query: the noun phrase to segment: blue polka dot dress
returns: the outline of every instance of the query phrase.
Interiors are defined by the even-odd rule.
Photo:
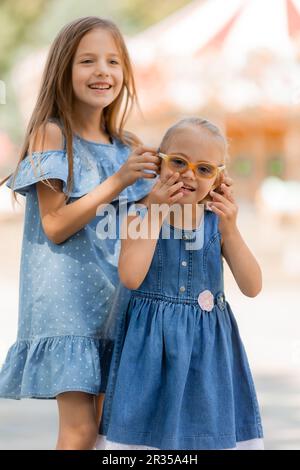
[[[66,192],[68,169],[67,157],[65,148],[60,150],[33,153],[32,157],[26,156],[21,163],[15,182],[10,178],[6,185],[26,197],[25,217],[20,272],[18,333],[16,342],[10,348],[0,373],[0,397],[17,399],[24,398],[54,398],[60,393],[70,391],[80,391],[92,394],[105,392],[114,341],[114,328],[112,324],[108,325],[109,314],[115,291],[119,283],[117,270],[120,242],[117,235],[114,239],[100,240],[96,230],[101,216],[96,217],[87,225],[64,242],[58,245],[51,242],[44,233],[40,217],[35,183],[41,180],[60,179],[63,184],[63,191]],[[74,156],[74,183],[68,204],[86,194],[118,170],[127,159],[132,150],[115,138],[110,144],[101,144],[85,140],[74,134],[73,146]],[[150,179],[138,179],[136,183],[122,191],[112,202],[118,215],[121,201],[137,201],[148,193],[154,181]]]

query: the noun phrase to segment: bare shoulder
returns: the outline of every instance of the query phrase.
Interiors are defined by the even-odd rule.
[[[63,150],[63,134],[59,126],[55,123],[51,122],[47,122],[46,124],[41,126],[37,131],[34,139],[33,135],[33,151],[44,152],[50,150]]]

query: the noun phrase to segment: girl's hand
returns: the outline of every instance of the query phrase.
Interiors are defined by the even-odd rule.
[[[222,173],[220,177],[220,184],[215,189],[216,192],[220,194],[220,193],[222,194],[223,193],[222,189],[222,185],[225,184],[225,185],[229,191],[229,192],[226,193],[232,196],[233,196],[233,181],[228,175],[226,171]]]
[[[143,172],[145,169],[150,170],[158,171],[159,167],[158,163],[160,163],[160,158],[156,156],[157,150],[153,148],[143,146],[139,146],[133,151],[126,161],[121,167],[116,174],[117,174],[122,182],[122,186],[126,187],[134,183],[137,179],[141,178],[145,178],[152,179],[156,177],[156,174]]]
[[[178,171],[167,176],[163,179],[159,178],[159,179],[153,187],[147,198],[147,203],[150,208],[152,204],[166,204],[171,205],[177,202],[184,194],[180,192],[176,194],[175,193],[183,186],[183,182],[176,182],[180,176]]]
[[[233,179],[232,179],[226,174],[223,175],[223,181],[222,179],[221,185],[222,187],[222,184],[225,184],[225,186],[228,190],[228,194],[232,196],[234,195],[233,190]]]
[[[207,203],[214,213],[218,215],[220,219],[219,224],[219,229],[222,235],[222,238],[224,238],[231,233],[237,228],[236,224],[238,209],[238,207],[232,195],[230,188],[227,187],[226,184],[222,183],[221,188],[223,194],[216,193],[215,191],[209,191],[212,198],[212,202]]]

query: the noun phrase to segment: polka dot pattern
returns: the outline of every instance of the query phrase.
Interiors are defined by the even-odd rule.
[[[23,160],[14,185],[15,190],[26,197],[26,203],[20,274],[18,334],[16,343],[10,349],[0,373],[0,397],[20,398],[25,397],[51,398],[64,391],[73,390],[97,394],[101,391],[105,391],[114,338],[114,320],[110,313],[116,287],[119,282],[117,271],[120,243],[118,239],[99,240],[96,232],[99,216],[63,243],[56,245],[46,237],[41,223],[35,183],[40,180],[57,178],[63,181],[63,190],[66,190],[68,170],[66,151],[48,151],[28,156]],[[131,149],[115,139],[112,144],[96,144],[74,136],[74,185],[69,203],[86,194],[119,169],[128,157]],[[130,202],[145,197],[154,181],[141,179],[120,194]],[[115,197],[113,203],[118,209],[119,199]],[[12,188],[12,178],[6,184]]]

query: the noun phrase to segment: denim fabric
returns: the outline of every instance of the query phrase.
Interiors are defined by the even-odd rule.
[[[57,151],[35,152],[31,159],[28,155],[21,163],[13,188],[26,197],[26,203],[20,274],[19,303],[19,315],[17,341],[11,346],[0,374],[0,397],[19,399],[23,397],[52,398],[65,391],[82,391],[95,394],[105,391],[113,347],[115,326],[107,322],[116,287],[119,283],[117,268],[120,244],[120,239],[100,240],[95,232],[101,217],[97,217],[63,243],[58,245],[51,242],[44,233],[40,217],[35,183],[40,180],[57,178],[63,182],[63,190],[66,191],[68,171],[67,155],[65,146],[63,150]],[[97,144],[74,136],[73,146],[74,156],[74,185],[69,203],[86,194],[118,170],[130,155],[130,148],[114,138],[112,144]],[[120,200],[134,201],[146,196],[154,180],[140,179],[112,201],[118,213]],[[12,178],[6,184],[12,189]]]
[[[263,437],[260,413],[254,385],[246,355],[233,314],[224,294],[220,234],[218,230],[218,217],[210,211],[204,211],[204,221],[197,230],[184,231],[170,227],[170,239],[163,239],[163,229],[160,234],[149,271],[139,289],[133,291],[127,309],[120,310],[120,316],[100,429],[100,434],[106,435],[108,440],[127,444],[144,445],[162,449],[219,449],[234,448],[237,442]],[[198,302],[199,293],[210,290],[214,303],[211,311],[203,310]],[[191,249],[198,236],[200,243],[198,249]],[[174,234],[179,230],[181,238]]]

